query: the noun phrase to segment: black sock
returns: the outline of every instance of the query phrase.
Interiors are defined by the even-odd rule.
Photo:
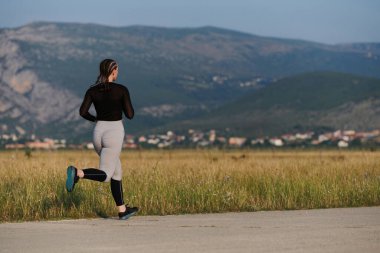
[[[111,180],[111,189],[112,195],[117,206],[120,206],[124,204],[123,197],[122,181],[120,179],[120,181],[112,179]]]
[[[97,169],[91,168],[87,168],[89,169],[83,169],[84,175],[84,177],[83,178],[96,181],[103,182],[106,180],[107,176],[107,175],[104,171]]]

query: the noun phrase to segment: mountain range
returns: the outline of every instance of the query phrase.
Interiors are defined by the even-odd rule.
[[[357,80],[359,91],[362,83],[377,83],[380,76],[380,43],[369,43],[329,45],[306,41],[264,37],[213,27],[187,28],[167,28],[140,26],[116,27],[88,24],[37,22],[16,28],[0,30],[0,130],[4,132],[18,132],[35,133],[40,136],[65,137],[80,140],[90,138],[92,125],[79,117],[78,109],[85,91],[96,80],[99,62],[105,58],[112,58],[118,61],[120,69],[118,82],[127,86],[130,91],[137,116],[126,124],[127,132],[134,134],[173,129],[182,130],[192,124],[198,128],[230,128],[247,133],[267,134],[303,128],[346,127],[370,128],[378,124],[376,120],[363,120],[365,113],[377,113],[378,99],[370,93],[358,100],[355,92],[341,103],[331,107],[324,105],[336,99],[341,102],[339,93],[346,84],[350,87],[352,80]],[[338,82],[343,85],[331,92],[338,92],[327,102],[321,97],[314,100],[315,106],[310,109],[301,98],[298,107],[288,107],[278,103],[276,90],[280,91],[285,100],[287,96],[295,96],[294,89],[317,95],[322,81],[327,85]],[[288,118],[289,124],[279,123],[276,115],[298,115],[297,118]],[[309,111],[313,114],[326,115],[325,119],[319,116],[317,121],[309,119]],[[348,111],[358,111],[353,119],[343,115]],[[310,110],[305,114],[304,104]],[[230,110],[228,116],[224,114],[226,110]],[[351,124],[359,120],[361,124]],[[230,125],[225,122],[235,122]]]
[[[220,131],[227,129],[234,134],[241,134],[258,137],[267,135],[274,136],[286,133],[306,132],[311,130],[319,132],[332,131],[339,129],[368,130],[379,128],[380,124],[380,79],[371,78],[333,72],[312,72],[284,78],[262,89],[249,93],[234,101],[226,104],[210,112],[190,120],[184,120],[163,127],[170,129],[177,130],[193,128],[198,129],[216,128]]]

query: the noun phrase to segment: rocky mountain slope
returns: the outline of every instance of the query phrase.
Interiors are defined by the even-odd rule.
[[[120,64],[120,81],[130,89],[137,114],[135,120],[128,122],[127,131],[134,133],[163,125],[168,123],[191,118],[215,109],[240,97],[248,92],[259,90],[275,80],[300,73],[319,70],[338,71],[376,77],[380,77],[380,44],[365,44],[328,45],[304,41],[262,37],[213,27],[179,29],[137,26],[123,27],[111,27],[89,24],[53,23],[39,22],[12,29],[0,29],[0,126],[3,131],[18,131],[58,137],[73,136],[83,136],[88,137],[91,124],[80,119],[77,112],[84,92],[96,79],[98,64],[103,58],[115,58]]]

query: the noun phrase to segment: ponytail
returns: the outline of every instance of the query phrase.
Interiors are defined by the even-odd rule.
[[[111,74],[113,70],[117,68],[118,66],[115,60],[109,59],[105,59],[100,63],[99,68],[99,74],[95,83],[95,84],[106,83],[108,82],[108,78]]]

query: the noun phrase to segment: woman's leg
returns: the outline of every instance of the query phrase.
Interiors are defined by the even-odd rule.
[[[98,169],[92,168],[82,169],[83,174],[82,178],[100,182],[104,182],[106,180],[107,176],[107,174],[103,171]],[[77,175],[80,177],[78,174],[82,174],[81,173],[77,173]]]
[[[113,173],[112,179],[120,181],[122,178],[122,169],[121,164],[120,157],[118,157],[117,160],[114,175]]]
[[[122,127],[111,132],[107,135],[104,135],[104,142],[106,147],[102,148],[101,163],[100,168],[107,170],[107,175],[111,175],[111,178],[107,178],[110,182],[111,192],[119,212],[122,213],[126,211],[126,208],[124,204],[122,184],[121,164],[120,159],[120,154],[124,138],[124,128]]]
[[[124,129],[121,121],[120,124],[114,123],[107,124],[107,122],[102,122],[101,124],[97,124],[94,130],[93,138],[93,142],[95,150],[100,157],[99,169],[91,168],[81,170],[77,169],[77,175],[79,178],[83,178],[103,182],[109,182],[113,178],[117,180],[121,180],[121,167],[119,157],[121,151],[122,145],[124,138]],[[117,170],[116,176],[114,175],[116,170]]]
[[[120,158],[118,158],[114,174],[111,179],[111,185],[110,183],[112,195],[117,206],[119,210],[119,212],[125,212],[123,195],[122,180],[122,175]]]
[[[111,184],[110,182],[112,196],[113,196],[115,203],[119,210],[119,212],[124,212],[125,210],[125,208],[123,196],[123,191],[122,184],[121,180],[115,180],[111,178]]]
[[[111,133],[107,134],[105,133],[103,137],[103,146],[101,153],[101,162],[100,169],[108,170],[106,175],[112,175],[110,181],[111,191],[116,205],[118,209],[120,219],[126,219],[133,215],[138,211],[138,207],[129,207],[124,204],[122,182],[122,171],[121,167],[120,154],[122,147],[124,136],[124,129],[121,123]],[[115,168],[112,172],[107,168]]]
[[[122,176],[121,171],[120,153],[121,151],[124,138],[124,130],[123,126],[120,121],[120,124],[114,124],[114,126],[103,133],[101,142],[102,146],[100,152],[100,164],[99,166],[100,170],[105,171],[106,175],[107,175],[106,182],[110,181],[111,191],[114,200],[119,212],[125,212],[126,208],[124,204],[123,195],[122,185],[121,180]],[[99,150],[96,151],[99,153]]]
[[[119,158],[124,138],[124,128],[121,122],[115,124],[109,129],[101,125],[97,125],[95,128],[93,141],[95,150],[100,157],[99,169],[90,168],[82,170],[77,170],[77,177],[98,181],[105,182],[111,181],[111,192],[118,209],[120,219],[126,219],[137,212],[139,208],[133,207],[126,207],[123,200],[122,177],[122,172],[120,158]]]
[[[92,168],[88,168],[86,169],[82,169],[84,170],[77,169],[77,176],[80,178],[88,179],[90,180],[102,182],[106,181],[107,177],[107,174],[103,171],[99,169]],[[103,148],[102,143],[102,136],[105,129],[102,125],[98,124],[95,127],[93,134],[93,142],[94,148],[96,152],[99,156],[101,156],[102,148]]]

